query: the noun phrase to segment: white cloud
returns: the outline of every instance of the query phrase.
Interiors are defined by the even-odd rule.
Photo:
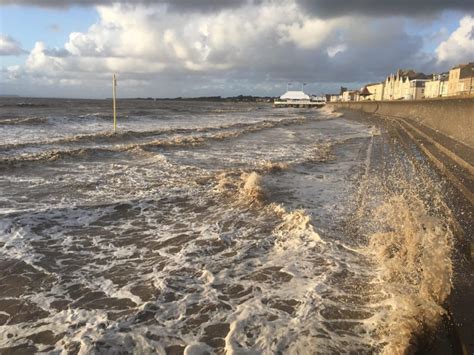
[[[454,65],[471,61],[474,57],[474,17],[470,16],[464,16],[461,20],[458,28],[450,35],[448,39],[442,42],[436,49],[437,58],[439,63],[446,63]]]
[[[258,51],[266,47],[285,46],[288,42],[301,48],[312,49],[316,48],[324,42],[339,21],[334,20],[326,21],[303,17],[298,6],[288,1],[285,5],[277,5],[270,3],[258,6],[249,5],[236,9],[223,11],[216,13],[190,13],[180,14],[167,11],[164,5],[147,6],[129,6],[117,4],[110,6],[101,6],[97,8],[101,20],[84,33],[72,32],[64,48],[71,56],[54,57],[54,51],[48,49],[39,41],[31,52],[26,64],[27,70],[53,74],[62,71],[117,71],[127,73],[158,73],[165,69],[181,72],[204,72],[234,69],[252,65],[255,61],[255,56],[267,55]]]
[[[54,95],[109,95],[110,75],[114,72],[119,74],[120,93],[148,96],[222,95],[248,93],[270,94],[269,90],[275,90],[275,85],[285,85],[287,81],[324,82],[376,81],[397,67],[420,65],[420,60],[414,60],[419,48],[417,36],[403,31],[403,21],[396,19],[351,18],[346,16],[328,19],[322,19],[308,13],[294,0],[276,1],[242,1],[243,5],[209,12],[196,11],[172,12],[166,4],[135,5],[117,4],[97,7],[98,21],[83,32],[71,32],[62,48],[49,48],[44,42],[37,42],[22,66],[1,71],[8,85],[17,79],[16,88],[23,87],[34,89],[34,85],[50,86],[42,92]]]
[[[40,72],[46,74],[54,75],[54,73],[62,72],[64,67],[64,59],[50,56],[46,54],[46,47],[45,43],[41,42],[36,42],[34,47],[31,51],[26,61],[25,66],[28,72]]]
[[[301,18],[299,22],[295,22],[290,24],[281,24],[278,28],[282,36],[281,40],[284,42],[287,41],[292,42],[297,46],[304,49],[315,49],[322,45],[327,39],[334,29],[344,24],[344,21],[340,19],[334,20],[327,20],[315,19]]]
[[[347,49],[347,45],[345,44],[338,44],[327,48],[327,52],[328,56],[332,58],[338,54],[338,53],[342,53],[346,51]]]
[[[20,55],[26,53],[26,51],[21,47],[20,43],[11,37],[7,35],[0,34],[0,55],[4,56],[13,55]]]

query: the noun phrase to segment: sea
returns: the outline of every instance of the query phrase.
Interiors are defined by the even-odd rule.
[[[438,326],[446,311],[443,305],[451,290],[453,229],[450,214],[443,201],[442,186],[422,155],[384,126],[325,109],[273,108],[269,103],[154,100],[117,100],[117,129],[114,133],[111,100],[0,98],[0,353],[93,354],[401,354],[416,350],[421,338]]]

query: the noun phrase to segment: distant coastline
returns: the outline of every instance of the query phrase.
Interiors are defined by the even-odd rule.
[[[216,101],[239,102],[272,102],[275,97],[269,96],[263,96],[241,95],[236,96],[227,97],[217,96],[213,96],[191,97],[185,97],[163,98],[154,98],[150,97],[144,98],[139,97],[135,98],[129,98],[127,99],[140,100],[144,100],[167,101]]]
[[[160,101],[201,101],[224,102],[272,102],[277,97],[269,96],[263,96],[241,95],[236,96],[232,96],[228,97],[216,96],[188,97],[176,97],[172,98],[152,97],[119,97],[118,100],[137,100]],[[77,100],[111,100],[111,97],[101,99],[93,98],[89,99],[85,98],[71,98],[49,97],[34,97],[15,95],[0,95],[0,98],[10,98],[33,99],[54,99]]]

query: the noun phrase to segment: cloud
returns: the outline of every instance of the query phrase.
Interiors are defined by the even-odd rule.
[[[351,15],[380,16],[422,16],[429,15],[446,10],[474,11],[474,2],[465,0],[409,0],[391,1],[369,0],[296,0],[304,10],[320,18],[337,17]],[[264,3],[271,3],[284,5],[286,1],[263,0],[146,0],[0,0],[0,4],[5,5],[35,6],[42,7],[67,8],[73,6],[108,6],[118,3],[134,6],[151,5],[165,5],[170,11],[187,12],[216,12],[227,9],[236,8],[251,4],[258,5]]]
[[[465,16],[460,20],[459,27],[450,35],[448,39],[444,41],[437,47],[436,51],[438,63],[454,65],[466,62],[474,59],[474,17],[470,16]]]
[[[332,58],[333,57],[339,53],[342,53],[347,50],[347,45],[345,44],[338,44],[327,48],[327,52],[328,56]]]
[[[261,0],[201,0],[197,1],[193,0],[0,0],[1,5],[9,5],[32,6],[58,8],[67,8],[73,6],[81,6],[85,7],[90,6],[109,6],[118,3],[132,6],[155,5],[166,5],[169,10],[174,11],[211,12],[229,8],[236,8],[251,3],[257,4]]]
[[[298,21],[288,24],[282,24],[277,27],[281,35],[280,42],[294,42],[299,48],[311,49],[320,47],[339,24],[343,26],[344,20],[331,20],[309,19],[307,18],[302,21]]]
[[[297,0],[302,8],[314,15],[321,18],[335,17],[351,15],[380,16],[405,16],[409,17],[416,16],[424,16],[440,12],[444,10],[474,11],[474,2],[463,0],[404,0],[392,1],[370,0]]]
[[[139,6],[120,4],[97,6],[98,21],[83,32],[71,32],[63,48],[49,48],[44,42],[37,42],[23,65],[3,71],[3,87],[39,91],[48,95],[102,97],[110,95],[110,74],[118,73],[121,96],[186,96],[250,94],[279,94],[288,81],[308,82],[307,90],[332,88],[335,83],[351,83],[356,87],[365,82],[381,80],[384,76],[400,67],[414,67],[420,71],[430,58],[424,57],[420,51],[422,45],[420,36],[404,31],[405,20],[398,18],[342,17],[322,19],[307,12],[294,1],[281,1],[243,2],[237,7],[223,8],[219,11],[197,12],[170,12],[166,4]]]
[[[15,55],[16,56],[21,55],[27,53],[21,46],[20,43],[11,37],[7,35],[0,34],[0,55],[5,56]]]
[[[286,48],[290,51],[294,48],[315,49],[326,42],[337,22],[331,21],[313,20],[302,15],[292,3],[283,8],[272,5],[258,6],[248,5],[238,10],[226,11],[215,14],[169,14],[162,6],[130,8],[124,5],[104,6],[98,7],[100,22],[92,26],[84,33],[72,32],[63,50],[48,50],[43,43],[37,43],[25,65],[31,70],[49,70],[58,71],[70,68],[79,71],[107,70],[128,73],[156,73],[166,69],[172,72],[188,73],[193,72],[209,72],[245,68],[257,68],[260,62],[266,68],[278,67],[288,63],[283,59],[273,56]],[[262,46],[268,46],[271,51],[261,51]]]

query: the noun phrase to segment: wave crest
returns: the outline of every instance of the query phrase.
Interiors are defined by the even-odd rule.
[[[409,349],[412,342],[413,334],[419,333],[420,324],[427,325],[431,330],[435,328],[444,313],[443,303],[449,295],[451,290],[452,264],[451,260],[452,242],[453,234],[449,227],[440,219],[429,214],[422,201],[415,197],[408,198],[402,195],[392,197],[376,209],[374,216],[376,221],[380,224],[382,230],[371,235],[369,241],[369,248],[372,252],[375,259],[381,267],[381,276],[385,289],[392,297],[387,300],[389,307],[385,326],[380,331],[388,337],[388,343],[383,353],[402,353]]]

